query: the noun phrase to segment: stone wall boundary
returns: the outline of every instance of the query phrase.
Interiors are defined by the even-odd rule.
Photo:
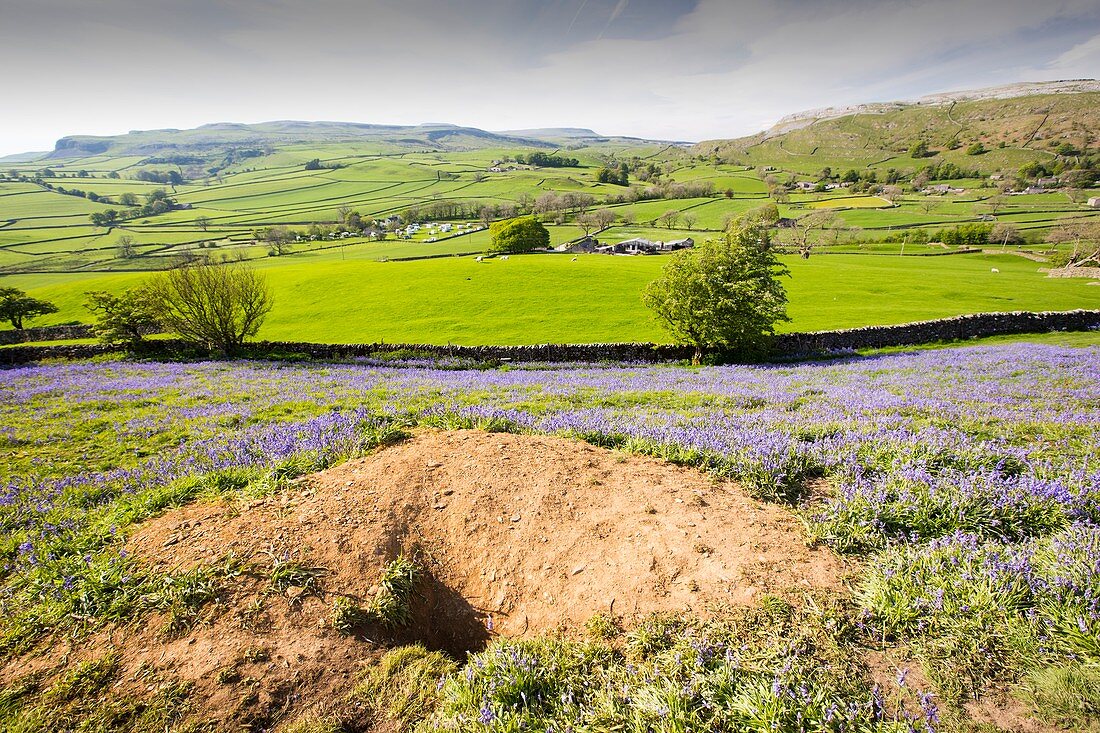
[[[262,341],[246,344],[247,358],[335,361],[363,358],[385,359],[414,358],[455,359],[483,363],[563,362],[633,362],[656,363],[690,359],[692,347],[649,343],[547,344],[512,346],[491,345],[479,346],[374,343],[362,344],[332,344]],[[1064,331],[1100,331],[1100,310],[1074,310],[1055,312],[1019,312],[974,314],[904,324],[776,335],[773,341],[773,357],[783,359],[845,352],[860,349],[898,347],[941,342],[961,341],[989,336]],[[10,346],[0,350],[0,364],[18,364],[50,359],[83,359],[119,352],[117,348],[96,344],[44,346]],[[139,358],[168,359],[206,357],[193,347],[176,340],[156,340],[147,342]]]

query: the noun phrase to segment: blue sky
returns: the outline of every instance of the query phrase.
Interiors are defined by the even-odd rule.
[[[183,128],[216,121],[254,122],[276,119],[324,119],[396,124],[442,121],[496,130],[553,126],[589,127],[603,133],[685,140],[740,136],[764,129],[785,114],[817,107],[910,98],[928,93],[1028,81],[1100,76],[1100,0],[544,0],[0,0],[0,66],[4,71],[0,108],[0,154],[48,149],[65,134],[115,134],[132,129]]]

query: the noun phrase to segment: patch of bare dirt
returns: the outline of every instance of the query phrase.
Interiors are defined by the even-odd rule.
[[[965,708],[971,719],[978,723],[994,726],[998,730],[1013,733],[1057,733],[1068,728],[1036,719],[1032,709],[1014,697],[1006,690],[991,692],[980,699],[966,704]]]
[[[129,686],[146,684],[149,672],[195,682],[192,698],[204,717],[239,727],[266,729],[300,702],[342,698],[360,665],[386,644],[414,641],[459,655],[497,636],[517,637],[560,628],[575,628],[601,610],[630,618],[661,610],[686,610],[704,615],[714,605],[751,604],[766,593],[796,596],[804,589],[841,590],[842,563],[828,549],[807,547],[801,523],[785,509],[754,501],[732,483],[717,483],[696,471],[559,438],[462,431],[429,431],[372,454],[300,480],[294,491],[249,503],[204,503],[187,506],[136,526],[126,549],[161,570],[182,570],[217,562],[231,552],[254,567],[232,583],[204,620],[179,639],[165,641],[160,618],[135,629],[116,629],[95,639],[77,654],[119,649]],[[342,595],[366,606],[382,569],[400,553],[416,553],[428,576],[418,589],[413,624],[394,636],[379,628],[362,628],[354,637],[338,633],[330,624],[333,602]],[[319,592],[273,593],[264,572],[275,556],[322,569]]]

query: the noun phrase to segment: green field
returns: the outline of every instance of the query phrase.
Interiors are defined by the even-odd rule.
[[[809,204],[810,208],[842,208],[871,209],[888,208],[894,206],[891,202],[883,198],[876,196],[851,196],[853,197],[833,198]]]
[[[255,266],[265,273],[274,294],[275,308],[258,336],[272,340],[304,340],[324,342],[394,342],[456,344],[641,341],[663,341],[668,339],[640,301],[640,291],[658,275],[666,257],[612,257],[601,255],[529,255],[477,262],[472,256],[401,262],[378,262],[370,250],[384,243],[260,259]],[[1085,280],[1045,278],[1031,261],[1011,255],[967,255],[932,257],[899,257],[850,254],[820,254],[807,259],[786,258],[793,275],[784,281],[789,291],[791,321],[780,329],[803,331],[898,323],[978,312],[1096,308],[1100,291]],[[143,274],[86,274],[10,275],[0,281],[56,303],[62,311],[35,323],[46,324],[90,320],[82,305],[84,291],[95,289],[120,290],[139,282]],[[634,229],[621,232],[625,236],[651,231]]]

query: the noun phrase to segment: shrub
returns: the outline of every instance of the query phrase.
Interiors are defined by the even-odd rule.
[[[150,278],[145,287],[153,309],[161,323],[185,341],[207,345],[227,355],[238,353],[245,339],[255,335],[273,306],[264,276],[242,265],[215,265],[204,263],[184,266]]]

